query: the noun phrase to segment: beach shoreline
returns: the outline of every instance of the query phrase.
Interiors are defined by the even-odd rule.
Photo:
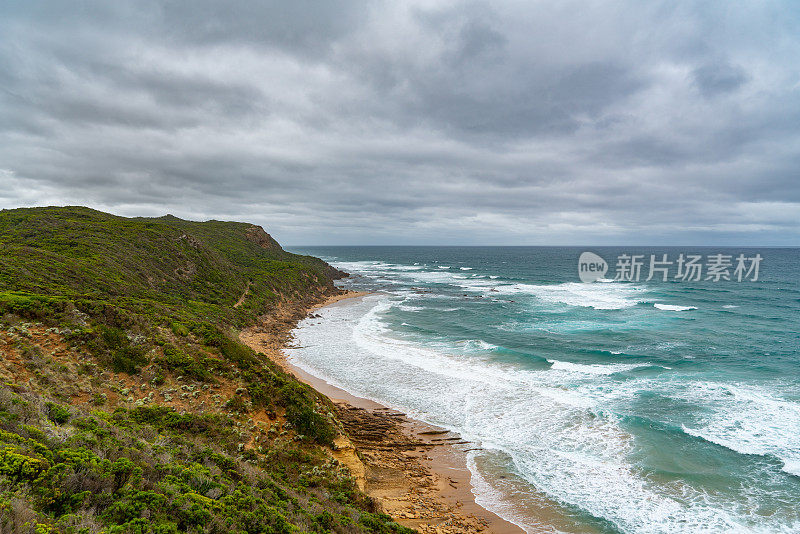
[[[489,532],[499,534],[521,534],[524,530],[478,504],[472,490],[471,473],[467,467],[467,449],[471,445],[457,434],[411,418],[377,402],[354,395],[290,363],[282,350],[292,342],[292,332],[299,321],[310,316],[323,307],[335,305],[346,299],[361,298],[371,293],[367,292],[344,291],[304,307],[281,308],[275,316],[240,333],[240,339],[253,349],[266,354],[271,360],[326,397],[333,403],[350,439],[341,436],[334,445],[331,455],[350,469],[360,489],[377,501],[381,510],[403,525],[427,533],[462,533]]]

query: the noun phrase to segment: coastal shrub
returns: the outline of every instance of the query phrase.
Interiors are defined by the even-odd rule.
[[[110,362],[112,369],[116,372],[123,372],[129,374],[136,374],[140,368],[148,363],[143,346],[132,346],[126,334],[123,330],[115,327],[101,326],[99,329],[99,337],[103,344],[106,353],[110,354]]]
[[[188,355],[172,344],[167,343],[163,347],[163,357],[158,361],[162,366],[186,377],[193,378],[201,381],[205,381],[209,380],[211,376],[208,370],[205,362],[200,361],[195,357]]]
[[[100,329],[100,335],[103,341],[109,349],[117,349],[128,344],[128,340],[126,335],[120,328],[102,326]]]
[[[210,325],[204,324],[194,326],[193,331],[201,340],[204,345],[217,348],[222,356],[228,361],[236,365],[239,369],[247,371],[252,369],[260,363],[254,353],[250,348],[228,337],[219,329]]]
[[[247,347],[224,336],[219,347],[223,357],[243,370],[249,369],[258,364],[258,360],[256,359],[252,350]]]
[[[189,335],[189,329],[184,325],[180,323],[176,322],[172,322],[170,326],[173,333],[178,336],[185,337]]]
[[[233,395],[225,404],[226,409],[230,411],[244,413],[248,412],[247,404],[245,400],[239,395]]]
[[[336,432],[332,425],[326,418],[319,414],[310,406],[304,406],[298,407],[292,406],[286,410],[286,418],[291,423],[298,433],[325,445],[332,445],[333,441],[336,436]]]
[[[126,525],[140,518],[145,511],[156,511],[167,503],[167,496],[151,491],[133,491],[120,498],[116,499],[112,503],[101,516],[106,522]]]
[[[65,302],[59,298],[15,292],[0,292],[0,314],[10,313],[27,320],[43,322],[50,324],[57,322],[62,318],[65,307]]]
[[[313,406],[315,402],[315,392],[310,387],[295,380],[290,380],[285,377],[279,377],[277,382],[280,384],[276,392],[276,401],[279,405],[288,409],[292,407],[309,406]]]
[[[61,425],[65,423],[69,420],[71,415],[68,409],[63,406],[51,402],[46,405],[48,409],[48,417],[52,422],[56,424]]]
[[[20,417],[0,433],[0,531],[22,532],[23,523],[45,525],[54,533],[72,534],[96,532],[135,533],[219,532],[224,533],[371,532],[386,534],[405,534],[386,516],[368,513],[369,502],[357,493],[352,479],[344,475],[316,448],[284,440],[268,448],[263,455],[253,450],[238,450],[243,439],[233,429],[229,420],[223,417],[182,414],[163,406],[144,406],[133,410],[119,409],[112,414],[97,411],[72,417],[77,432],[67,439],[57,437],[53,426],[42,426],[45,414],[27,392],[16,406]],[[8,389],[0,384],[0,398],[5,406],[12,397]],[[27,437],[31,428],[42,443]],[[301,416],[294,424],[303,426]]]
[[[359,524],[364,527],[370,532],[378,534],[415,534],[414,530],[398,524],[392,520],[390,516],[383,514],[362,513],[359,519]]]
[[[4,475],[13,481],[30,481],[36,479],[46,466],[44,461],[21,453],[13,447],[0,448],[0,475]]]
[[[113,351],[112,356],[112,369],[116,372],[123,372],[129,374],[136,374],[142,366],[146,365],[148,361],[144,353],[143,347],[136,347],[126,346]]]
[[[275,390],[268,383],[260,381],[255,381],[247,383],[247,390],[252,402],[254,406],[265,407],[271,407],[275,397]]]

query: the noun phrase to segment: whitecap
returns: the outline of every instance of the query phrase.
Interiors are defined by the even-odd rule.
[[[403,311],[412,312],[416,312],[423,311],[425,308],[417,306],[414,306],[402,304],[396,304],[398,305],[394,306]]]
[[[789,460],[783,460],[783,465],[782,470],[787,473],[800,477],[800,458],[796,458]]]
[[[694,310],[698,308],[694,306],[685,306],[666,304],[658,303],[654,303],[654,307],[661,310],[670,311],[683,311]]]
[[[498,348],[498,346],[487,342],[483,340],[478,339],[476,340],[468,340],[464,341],[464,347],[471,350],[486,351],[490,351]]]
[[[609,375],[642,367],[652,367],[651,363],[629,364],[580,364],[555,360],[547,359],[548,362],[552,364],[550,369],[555,370],[596,375]]]
[[[540,300],[549,303],[606,310],[617,310],[631,307],[641,302],[646,289],[628,284],[588,284],[571,282],[551,285],[522,284],[499,285],[495,287],[496,291],[502,294],[526,294],[534,296]]]

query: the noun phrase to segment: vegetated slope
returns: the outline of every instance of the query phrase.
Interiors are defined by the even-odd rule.
[[[165,314],[174,313],[188,318],[201,317],[218,319],[234,324],[249,320],[256,314],[264,312],[281,299],[300,299],[332,289],[331,280],[338,272],[319,259],[287,253],[260,227],[244,223],[186,221],[170,216],[158,218],[123,218],[81,207],[2,210],[0,217],[0,289],[107,302],[120,307],[152,314],[154,308]],[[249,286],[248,296],[240,307],[232,307]]]
[[[325,452],[340,429],[327,400],[239,342],[235,330],[282,304],[310,302],[335,291],[331,278],[341,274],[320,260],[287,253],[259,227],[241,223],[183,221],[173,217],[128,219],[78,207],[7,210],[0,212],[0,496],[0,532],[131,533],[204,532],[402,532],[406,530],[375,510],[371,501],[357,491],[350,476]]]

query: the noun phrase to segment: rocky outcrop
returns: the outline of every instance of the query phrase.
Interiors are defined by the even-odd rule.
[[[247,229],[245,234],[247,239],[263,248],[268,250],[283,251],[282,247],[267,233],[264,230],[261,226],[256,226],[254,225]]]

